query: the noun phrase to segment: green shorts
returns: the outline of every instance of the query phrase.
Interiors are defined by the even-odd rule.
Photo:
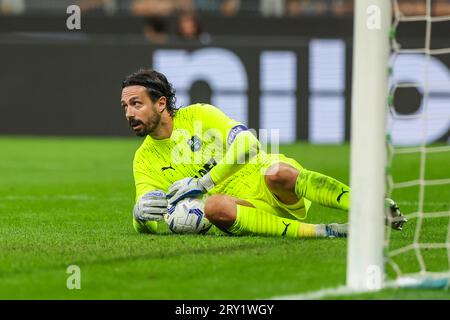
[[[285,163],[301,171],[303,168],[297,161],[282,154],[266,154],[256,163],[251,163],[247,164],[235,174],[211,190],[211,194],[223,194],[235,197],[252,203],[255,207],[278,216],[290,219],[304,220],[307,216],[307,212],[311,204],[309,200],[302,198],[297,203],[289,205],[283,203],[270,191],[265,182],[265,174],[268,168],[277,163]]]

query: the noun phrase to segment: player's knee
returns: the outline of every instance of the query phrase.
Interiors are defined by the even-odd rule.
[[[267,171],[265,178],[265,182],[269,189],[274,190],[289,190],[295,187],[296,180],[299,174],[298,170],[286,164],[275,164],[270,167]]]
[[[204,213],[207,219],[214,224],[219,223],[225,223],[234,222],[235,218],[236,205],[232,198],[224,195],[213,195],[208,198],[205,203]]]

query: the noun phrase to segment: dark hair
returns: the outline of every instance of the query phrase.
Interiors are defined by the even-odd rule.
[[[147,69],[141,69],[127,76],[122,83],[122,89],[129,86],[138,85],[143,86],[147,88],[147,92],[151,100],[154,102],[161,97],[165,96],[167,100],[166,105],[167,110],[172,117],[177,110],[175,104],[176,103],[175,90],[172,85],[163,74],[155,70]]]

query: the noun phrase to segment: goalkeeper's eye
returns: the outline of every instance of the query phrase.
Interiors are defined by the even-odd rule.
[[[142,107],[143,104],[141,102],[137,101],[136,101],[132,103],[133,107],[138,108]]]

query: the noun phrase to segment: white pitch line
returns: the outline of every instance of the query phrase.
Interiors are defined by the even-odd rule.
[[[370,292],[375,292],[373,291],[360,291],[349,288],[343,285],[337,287],[318,290],[301,294],[293,294],[289,295],[277,296],[269,298],[271,300],[319,300],[330,296],[335,297],[349,295],[353,295],[365,293]]]
[[[450,282],[450,276],[449,272],[441,272],[443,273],[435,272],[426,272],[423,274],[417,274],[405,275],[394,280],[384,282],[383,287],[379,290],[357,290],[351,289],[343,285],[334,288],[330,288],[299,294],[286,295],[269,298],[271,300],[319,300],[328,297],[334,297],[374,293],[384,289],[401,288],[431,288],[435,289],[449,288]]]

